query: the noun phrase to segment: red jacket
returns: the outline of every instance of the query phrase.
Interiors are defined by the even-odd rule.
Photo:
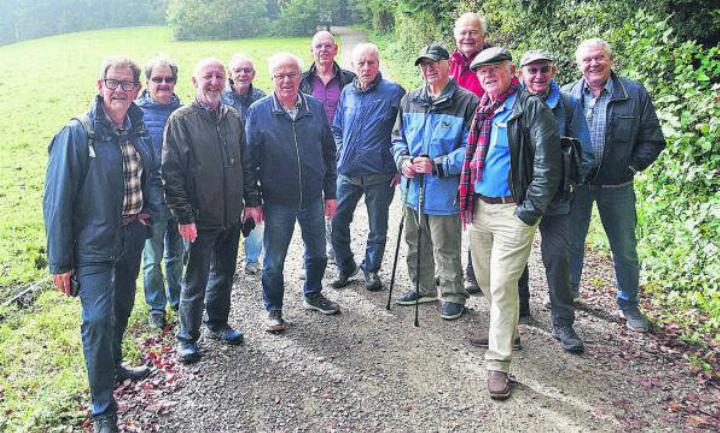
[[[449,75],[454,78],[457,83],[462,87],[472,92],[481,98],[485,91],[482,89],[475,73],[470,70],[469,67],[472,61],[477,54],[476,52],[471,58],[466,58],[464,54],[457,50],[455,50],[450,57],[449,62],[450,66]],[[490,45],[485,44],[483,49],[488,48]]]

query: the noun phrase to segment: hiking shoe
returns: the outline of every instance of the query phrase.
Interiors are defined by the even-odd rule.
[[[584,348],[583,342],[576,333],[571,325],[565,325],[563,326],[553,326],[551,333],[552,337],[559,341],[564,350],[574,353],[578,353],[583,352]]]
[[[201,356],[197,343],[193,342],[179,341],[176,347],[176,353],[178,358],[181,363],[186,364],[194,363],[200,360]]]
[[[271,310],[268,314],[266,321],[266,331],[273,333],[280,333],[285,331],[288,326],[288,322],[283,319],[281,310]]]
[[[468,337],[469,341],[473,346],[487,349],[489,346],[489,337],[487,333],[481,333],[474,336]],[[515,350],[520,350],[522,349],[520,337],[518,337],[513,340],[512,349]]]
[[[322,293],[317,293],[313,294],[304,296],[303,307],[307,310],[314,310],[326,315],[330,315],[335,314],[340,312],[340,306],[336,303],[327,299]]]
[[[126,380],[137,381],[144,379],[150,375],[151,371],[150,367],[144,365],[136,367],[125,367],[121,365],[117,365],[115,369],[116,376],[116,380],[119,384]]]
[[[452,302],[443,302],[441,310],[441,318],[447,320],[453,320],[457,319],[461,317],[465,311],[465,308],[463,304],[456,303]]]
[[[93,433],[118,433],[117,416],[114,412],[113,414],[103,415],[98,416],[94,417],[93,424]]]
[[[148,321],[149,326],[153,329],[158,330],[162,330],[164,327],[166,322],[165,319],[165,312],[161,310],[151,310],[149,314]]]
[[[395,302],[396,304],[401,305],[413,305],[423,303],[435,302],[438,300],[436,294],[432,295],[426,295],[420,294],[419,299],[417,296],[415,290],[408,290],[401,294],[399,298]]]
[[[477,282],[475,276],[468,273],[466,273],[464,279],[464,287],[468,294],[482,294],[482,291]]]
[[[242,332],[237,331],[228,325],[216,331],[212,330],[208,328],[207,336],[212,339],[217,340],[230,345],[238,345],[243,344],[244,340],[244,336]]]
[[[368,291],[374,292],[382,290],[383,288],[382,282],[376,272],[372,272],[363,270],[364,274],[365,286]]]
[[[348,284],[350,279],[358,273],[359,269],[358,265],[353,265],[353,267],[350,271],[346,272],[342,270],[340,270],[336,279],[331,282],[330,286],[337,289],[344,287]]]
[[[259,268],[258,263],[246,263],[244,267],[244,273],[247,275],[254,276],[258,274],[259,272]]]
[[[630,330],[641,333],[645,333],[649,331],[650,325],[647,320],[637,307],[631,307],[621,310],[626,320],[626,325]]]
[[[509,397],[511,393],[510,382],[506,373],[501,371],[489,370],[487,380],[487,389],[491,398],[503,400]]]

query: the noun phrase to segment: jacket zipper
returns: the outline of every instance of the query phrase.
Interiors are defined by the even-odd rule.
[[[222,229],[225,230],[227,225],[227,207],[226,203],[227,199],[226,181],[227,183],[226,162],[227,156],[225,153],[225,147],[223,143],[219,122],[215,126],[218,139],[218,143],[220,147],[222,167],[223,167],[223,180],[222,184],[223,190],[223,204],[222,202],[223,209],[222,214],[223,218],[222,225]]]
[[[299,153],[299,149],[296,131],[296,120],[292,120],[292,125],[294,141],[297,159],[298,175],[299,184],[300,202],[300,209],[304,208],[303,207],[303,199],[302,180],[301,163]]]

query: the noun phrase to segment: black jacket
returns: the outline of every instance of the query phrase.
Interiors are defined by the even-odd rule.
[[[510,177],[509,181],[513,197],[518,205],[515,214],[528,225],[534,225],[542,216],[558,190],[561,177],[561,156],[558,123],[549,107],[539,97],[520,91],[507,124],[508,138],[511,160]]]
[[[308,70],[302,73],[300,87],[300,92],[312,95],[312,77],[316,70],[316,66],[314,62]],[[340,81],[340,91],[348,84],[352,83],[356,76],[353,72],[340,68],[336,62],[333,62],[333,68]]]

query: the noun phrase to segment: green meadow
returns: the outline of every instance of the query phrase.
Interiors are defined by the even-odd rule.
[[[257,71],[256,86],[266,90],[271,89],[266,59],[275,52],[286,51],[299,55],[306,62],[310,61],[309,38],[285,38],[190,42],[175,42],[165,27],[144,27],[67,34],[0,47],[0,232],[0,432],[62,432],[79,430],[79,421],[85,418],[89,397],[80,341],[80,308],[78,300],[61,297],[53,290],[44,290],[31,306],[23,309],[1,305],[10,295],[37,281],[47,285],[48,277],[41,206],[48,144],[53,135],[74,115],[86,111],[94,95],[102,58],[111,54],[126,54],[143,65],[148,58],[158,53],[164,53],[176,60],[180,69],[176,91],[185,103],[193,94],[190,77],[193,66],[201,58],[215,56],[226,62],[237,51],[254,58]],[[134,341],[126,341],[127,359],[138,359],[134,343],[148,337],[144,316],[146,311],[140,290],[129,333]]]

